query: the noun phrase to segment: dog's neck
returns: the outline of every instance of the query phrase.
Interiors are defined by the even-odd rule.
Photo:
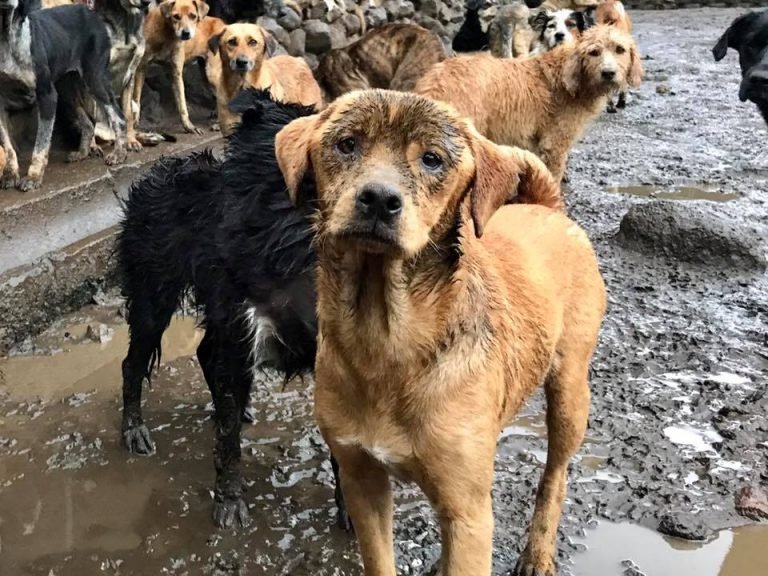
[[[442,234],[416,257],[407,259],[387,255],[367,253],[356,249],[343,249],[331,241],[318,240],[318,318],[322,333],[333,339],[341,348],[352,350],[370,366],[380,365],[383,371],[398,366],[416,367],[430,359],[436,349],[455,337],[455,315],[451,312],[457,303],[467,303],[470,288],[459,266],[466,243],[462,236],[463,227],[460,221],[447,223]]]

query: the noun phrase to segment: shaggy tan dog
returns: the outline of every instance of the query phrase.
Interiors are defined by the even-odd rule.
[[[245,87],[268,89],[274,99],[288,103],[297,103],[309,106],[322,107],[323,101],[321,91],[309,67],[303,59],[286,55],[270,56],[278,44],[273,37],[258,25],[246,23],[238,23],[227,26],[220,34],[212,36],[208,45],[214,55],[219,54],[216,73],[209,70],[209,77],[221,74],[216,84],[216,92],[218,117],[222,132],[226,135],[231,134],[240,117],[229,109],[229,103]]]
[[[499,59],[483,54],[463,56],[449,59],[433,67],[417,85],[416,92],[453,104],[460,113],[470,118],[482,134],[496,143],[518,146],[532,151],[539,155],[559,182],[563,176],[569,151],[588,125],[605,107],[609,94],[627,85],[638,86],[642,77],[642,67],[635,44],[631,37],[612,27],[598,26],[584,32],[576,42],[567,43],[539,56],[526,59]]]
[[[624,7],[623,3],[619,0],[604,0],[597,8],[595,14],[596,23],[615,27],[625,33],[631,34],[632,30],[631,20]],[[614,105],[612,96],[608,102],[608,112],[616,112],[618,108],[626,108],[626,90],[622,89],[619,92],[617,105]]]
[[[394,576],[391,474],[418,483],[433,504],[442,527],[442,575],[447,576],[490,576],[493,521],[491,493],[497,438],[527,398],[543,383],[547,393],[548,454],[525,550],[521,554],[516,574],[554,575],[555,542],[567,480],[567,464],[583,440],[589,408],[588,368],[606,305],[605,288],[587,235],[562,213],[559,188],[540,160],[528,152],[492,144],[449,106],[413,94],[376,90],[344,94],[320,114],[295,120],[276,136],[276,155],[294,203],[304,175],[312,168],[318,193],[317,243],[318,338],[315,401],[317,423],[339,462],[343,493],[358,538],[366,576]],[[512,200],[524,205],[502,206]]]
[[[386,88],[403,91],[411,91],[419,80],[429,68],[445,58],[445,50],[439,37],[432,32],[414,24],[386,24],[367,33],[361,38],[348,46],[330,51],[323,56],[316,72],[316,78],[330,100],[355,89]]]

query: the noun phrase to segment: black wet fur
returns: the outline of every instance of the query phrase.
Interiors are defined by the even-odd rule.
[[[314,183],[311,173],[301,186],[302,208],[293,207],[275,157],[274,142],[276,133],[291,120],[314,112],[311,108],[273,102],[266,91],[247,90],[234,99],[231,107],[243,113],[241,124],[229,140],[223,162],[207,150],[179,158],[162,158],[142,179],[133,184],[127,198],[117,246],[124,295],[127,299],[130,346],[123,364],[123,433],[128,450],[142,452],[147,442],[140,404],[143,381],[161,359],[161,337],[182,300],[188,295],[200,311],[205,337],[196,351],[215,405],[216,437],[215,460],[216,476],[214,520],[221,527],[248,523],[240,469],[240,428],[252,381],[252,329],[245,312],[252,307],[275,328],[261,346],[257,367],[271,367],[289,377],[313,372],[316,347],[315,291],[313,283],[314,253],[311,247]],[[345,506],[337,489],[337,504],[342,514]]]

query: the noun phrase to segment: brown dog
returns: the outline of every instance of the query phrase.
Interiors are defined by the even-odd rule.
[[[325,54],[319,63],[316,73],[316,78],[330,100],[352,90],[372,88],[385,88],[403,91],[411,91],[429,68],[445,58],[445,50],[439,37],[432,32],[414,24],[387,24],[370,31],[357,41],[343,48],[332,50]]]
[[[153,61],[168,62],[171,66],[173,91],[181,122],[185,130],[190,133],[202,134],[202,130],[195,127],[189,117],[186,101],[183,73],[185,63],[197,57],[204,57],[208,54],[207,44],[210,37],[218,33],[226,26],[221,19],[206,16],[210,7],[201,0],[166,0],[151,9],[146,15],[144,31],[146,44],[145,52],[137,70],[132,101],[132,112],[128,119],[128,137],[129,149],[140,150],[141,146],[136,137],[136,129],[140,116],[141,99],[147,66]]]
[[[527,59],[497,59],[485,54],[469,55],[449,59],[433,67],[417,85],[416,92],[454,105],[460,113],[470,118],[483,135],[497,143],[518,146],[532,151],[541,157],[558,182],[562,179],[569,151],[587,126],[605,107],[609,94],[626,85],[636,86],[641,82],[642,68],[635,44],[631,37],[612,27],[597,26],[585,31],[577,41],[564,44],[546,53]]]
[[[219,70],[208,75],[221,74],[216,89],[218,117],[222,132],[226,135],[230,134],[239,120],[239,115],[232,112],[229,108],[230,101],[245,87],[268,89],[275,100],[309,106],[322,107],[323,101],[321,91],[309,67],[303,59],[286,55],[271,56],[278,44],[271,35],[258,25],[245,23],[230,24],[219,34],[212,37],[209,42],[209,48],[213,54],[221,54],[217,64]]]
[[[276,136],[276,156],[294,203],[303,176],[311,169],[317,182],[318,336],[315,407],[320,429],[340,464],[343,493],[359,540],[366,576],[394,576],[390,472],[418,483],[434,505],[442,526],[443,576],[486,576],[490,574],[493,522],[491,495],[495,449],[499,433],[538,386],[547,388],[548,461],[540,484],[528,542],[518,564],[517,574],[554,575],[555,540],[565,491],[568,461],[583,441],[589,408],[588,367],[606,305],[605,288],[587,235],[562,213],[559,188],[541,161],[529,152],[492,144],[447,105],[412,94],[377,90],[349,93],[318,114],[293,121]],[[503,206],[510,201],[537,205]]]
[[[595,14],[596,23],[609,26],[613,26],[627,34],[631,34],[632,30],[632,26],[630,18],[624,7],[623,3],[619,0],[604,0],[597,8]],[[626,89],[620,89],[617,103],[614,107],[613,99],[609,98],[607,110],[612,113],[617,111],[616,108],[626,108]]]

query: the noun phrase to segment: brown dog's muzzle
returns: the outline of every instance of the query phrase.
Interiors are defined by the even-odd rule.
[[[398,189],[390,184],[386,184],[375,182],[369,182],[362,186],[356,196],[354,210],[351,220],[344,235],[358,238],[371,242],[397,246],[400,216],[403,209],[403,200],[402,195]]]

